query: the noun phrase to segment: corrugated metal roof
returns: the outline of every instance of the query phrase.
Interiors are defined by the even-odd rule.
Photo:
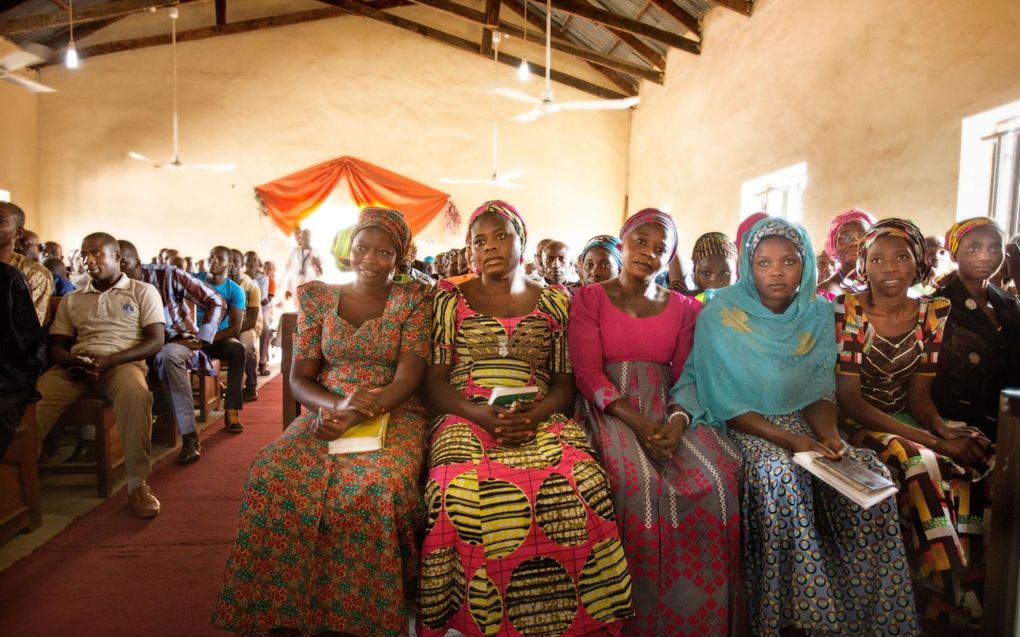
[[[5,21],[26,18],[39,15],[48,15],[57,13],[62,10],[51,0],[28,0],[0,14],[0,20]],[[70,29],[66,26],[55,26],[32,31],[14,34],[7,37],[17,44],[22,45],[29,42],[43,43],[53,38],[68,36]],[[74,9],[81,9],[88,7],[105,4],[108,0],[73,0]],[[67,5],[69,0],[60,0]]]

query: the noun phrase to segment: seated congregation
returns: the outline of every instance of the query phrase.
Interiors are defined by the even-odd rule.
[[[533,264],[524,265],[529,236],[523,216],[507,202],[489,200],[470,215],[464,248],[416,261],[410,229],[399,210],[366,207],[340,253],[355,278],[339,286],[308,279],[292,291],[299,307],[289,386],[306,411],[254,457],[245,485],[238,529],[212,619],[213,626],[242,635],[405,635],[412,615],[417,635],[515,636],[638,635],[920,635],[927,625],[978,628],[983,615],[987,481],[995,463],[998,393],[1020,385],[1020,237],[1008,238],[989,217],[960,221],[935,243],[907,219],[882,219],[856,209],[834,218],[821,253],[800,225],[759,213],[745,220],[734,236],[712,231],[696,240],[689,275],[677,253],[679,230],[668,213],[648,208],[630,216],[617,235],[596,234],[575,257],[561,240],[539,241]],[[48,330],[48,370],[35,382],[43,366],[38,293],[51,295],[54,283],[12,250],[24,233],[24,214],[14,206],[0,203],[0,261],[24,273],[6,301],[20,337],[5,339],[5,352],[37,352],[5,374],[4,387],[22,391],[1,414],[5,433],[34,399],[42,438],[66,407],[88,390],[111,401],[128,462],[129,505],[140,517],[157,515],[160,505],[147,485],[153,389],[185,438],[178,461],[190,464],[200,457],[188,373],[218,359],[228,365],[224,426],[239,434],[246,381],[272,317],[264,313],[257,260],[220,246],[211,250],[204,276],[189,264],[142,264],[133,245],[99,232],[85,237],[80,250],[88,278],[61,299]],[[862,466],[897,483],[897,494],[864,509],[793,462],[797,451]],[[327,447],[352,427],[387,414],[384,448],[366,453],[330,454]],[[537,389],[534,398],[500,406],[489,401],[495,389]],[[311,252],[306,240],[297,247],[302,270]]]

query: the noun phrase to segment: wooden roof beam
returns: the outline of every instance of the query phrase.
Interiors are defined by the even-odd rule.
[[[75,32],[76,41],[80,41],[108,26],[122,19],[123,16],[108,19],[79,26],[76,25]],[[67,29],[56,34],[39,43],[49,48],[57,50],[64,48],[67,44],[69,40],[69,34]]]
[[[714,6],[715,5],[726,8],[746,16],[750,16],[753,10],[754,0],[710,0]]]
[[[678,22],[694,33],[700,40],[702,37],[702,27],[701,20],[677,4],[672,0],[651,0],[654,5]]]
[[[630,18],[624,17],[606,10],[596,7],[581,0],[556,0],[552,4],[553,8],[620,31],[649,38],[678,49],[695,54],[700,54],[700,43],[672,32],[661,29]]]
[[[663,81],[662,73],[658,70],[637,65],[613,58],[587,48],[564,41],[553,39],[552,48],[596,65],[659,83]],[[525,30],[504,21],[489,22],[487,14],[448,0],[412,0],[416,3],[435,8],[449,14],[483,26],[486,31],[497,30],[508,35],[523,39],[525,35]],[[544,34],[539,34],[529,31],[527,35],[537,42],[536,38],[544,38]]]
[[[221,28],[227,25],[226,8],[226,0],[214,0],[215,14],[215,22],[217,27]]]
[[[151,7],[160,8],[184,3],[191,0],[113,0],[110,2],[84,7],[74,12],[74,21],[75,25],[103,20],[114,17],[119,17],[147,10]],[[61,11],[0,22],[0,35],[8,35],[60,26],[67,26],[70,22],[68,13]]]
[[[478,47],[476,43],[377,9],[352,0],[321,0],[323,3],[421,35],[429,39],[478,55]],[[560,83],[572,87],[602,98],[617,99],[629,96],[552,69],[551,78]],[[500,52],[498,56],[498,62],[514,67],[518,67],[522,59]],[[536,72],[545,74],[545,68],[535,65]]]
[[[485,11],[485,24],[490,25],[499,25],[499,15],[501,0],[486,0]],[[492,53],[492,47],[493,35],[491,30],[483,29],[480,53],[487,56]]]

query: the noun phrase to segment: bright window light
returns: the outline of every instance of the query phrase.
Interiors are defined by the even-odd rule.
[[[963,119],[961,127],[961,152],[957,212],[957,220],[982,215],[993,216],[1010,234],[1020,230],[1020,100]]]
[[[803,193],[807,183],[807,162],[802,162],[744,182],[741,187],[741,219],[754,213],[760,211],[798,223],[802,222],[803,206]]]
[[[11,202],[11,195],[9,191],[0,188],[0,202]]]

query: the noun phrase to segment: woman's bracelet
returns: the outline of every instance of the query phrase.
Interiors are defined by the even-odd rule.
[[[672,422],[675,417],[682,415],[685,420],[684,426],[686,427],[691,424],[691,418],[689,414],[684,410],[680,409],[668,416],[667,422]]]

